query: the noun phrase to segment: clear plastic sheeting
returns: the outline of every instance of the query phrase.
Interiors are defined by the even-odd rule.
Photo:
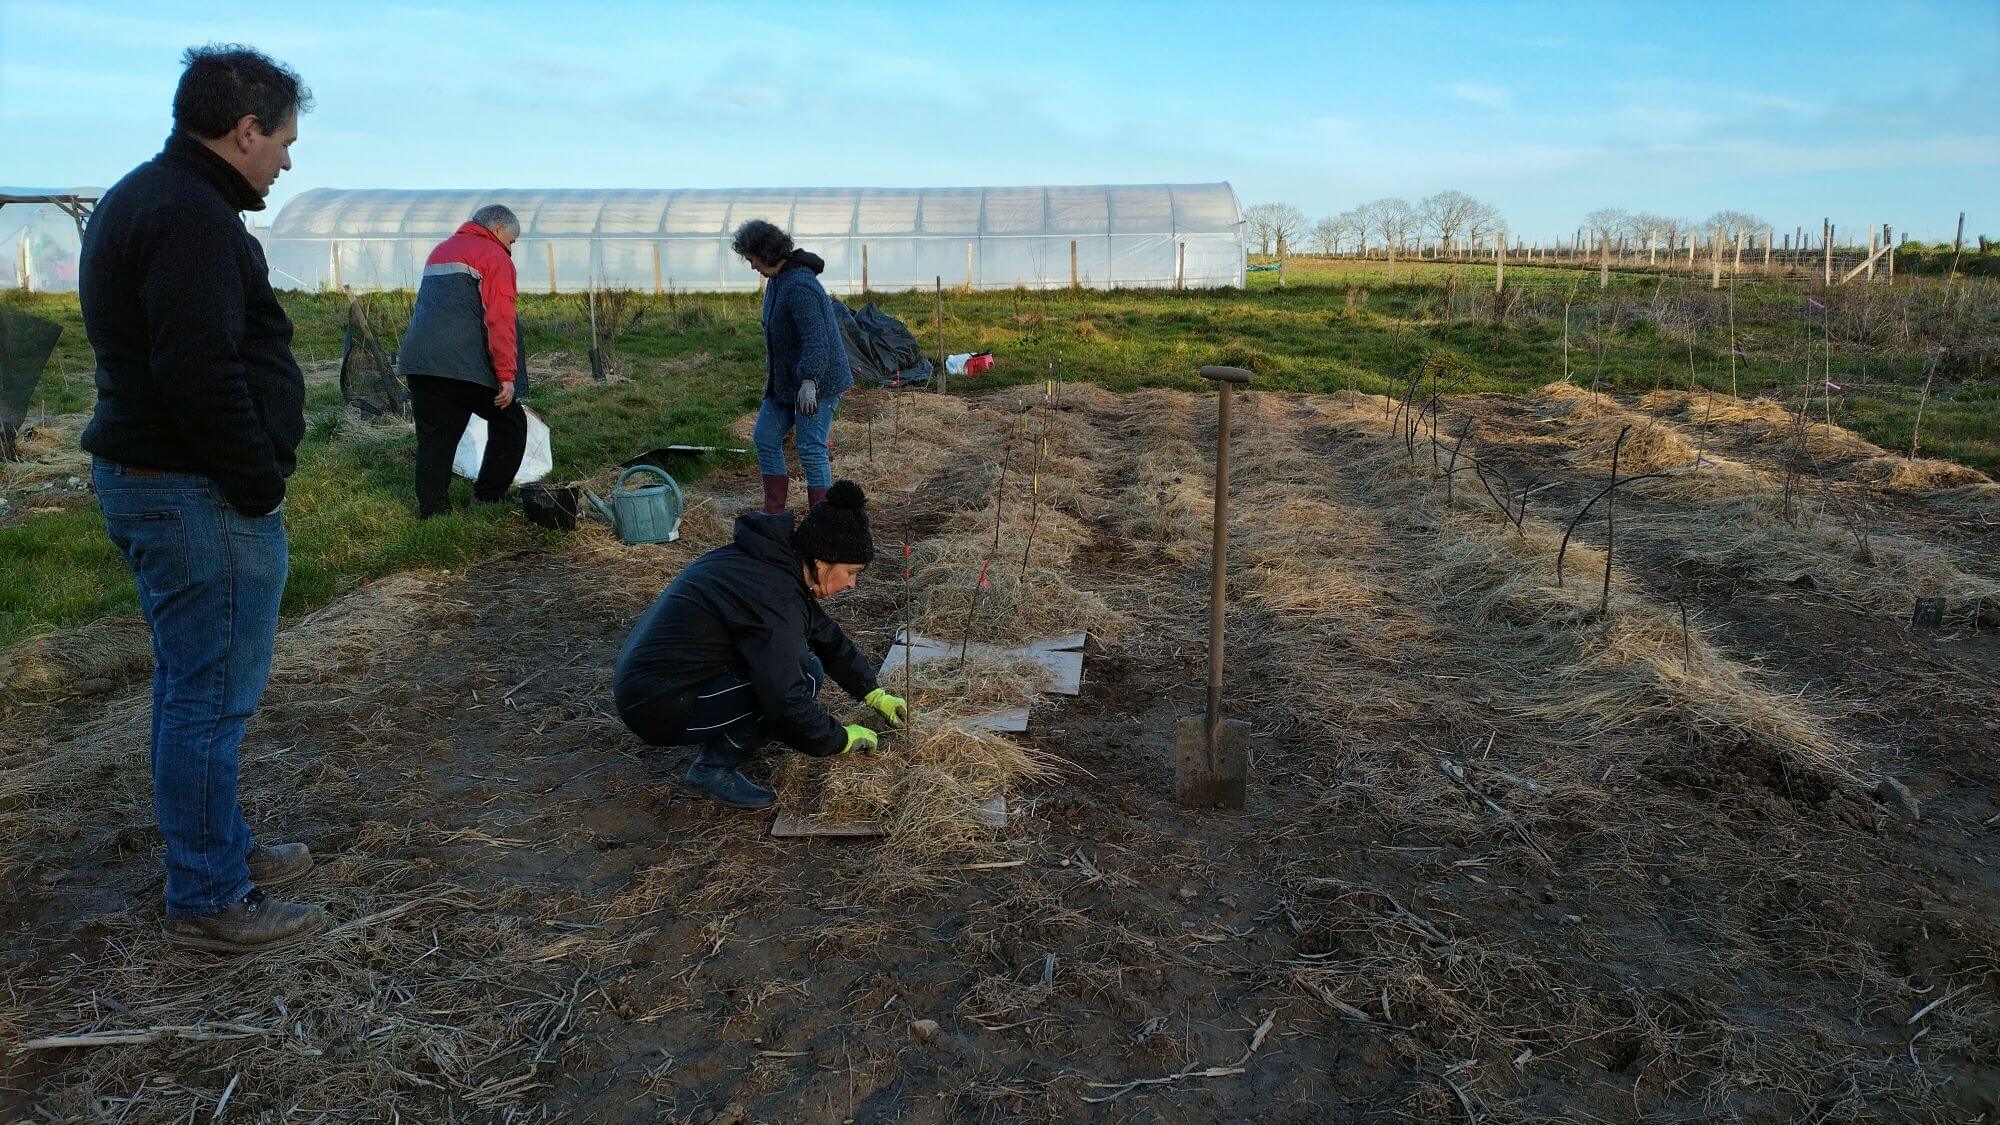
[[[77,289],[81,239],[76,222],[69,212],[54,203],[8,203],[0,207],[0,288],[50,292],[73,291]],[[102,194],[101,189],[88,187],[30,188],[0,186],[0,195],[15,196],[57,195],[94,199]]]
[[[514,250],[522,292],[579,291],[591,285],[657,292],[755,290],[760,279],[729,250],[730,232],[752,217],[773,221],[828,263],[821,280],[834,293],[933,287],[996,289],[1239,287],[1244,283],[1244,231],[1238,199],[1229,183],[1204,184],[901,189],[878,188],[486,191],[312,190],[283,207],[265,241],[274,286],[281,288],[414,288],[429,251],[481,206],[499,202],[515,210],[524,228]]]

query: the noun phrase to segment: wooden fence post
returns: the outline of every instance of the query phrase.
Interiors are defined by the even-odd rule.
[[[1599,238],[1600,244],[1600,290],[1607,289],[1611,257],[1611,241],[1608,234],[1600,234]]]
[[[1285,288],[1285,268],[1287,257],[1287,249],[1285,236],[1281,231],[1277,236],[1277,284],[1279,288]]]
[[[553,241],[547,241],[545,245],[548,278],[549,294],[557,293],[556,267]]]
[[[1823,286],[1830,289],[1832,285],[1833,233],[1832,225],[1829,218],[1823,220]]]
[[[1720,269],[1724,242],[1720,228],[1716,228],[1711,235],[1711,248],[1712,270],[1711,289],[1721,289],[1721,274]]]
[[[1733,277],[1740,273],[1744,234],[1740,229],[1735,233],[1734,246],[1734,255],[1732,261],[1731,276]]]
[[[1772,263],[1772,245],[1775,240],[1775,227],[1767,227],[1767,234],[1764,249],[1764,271],[1767,275],[1771,273]]]
[[[862,285],[864,295],[870,292],[869,255],[869,244],[863,243],[861,247],[862,257]]]
[[[1177,251],[1175,275],[1175,288],[1179,290],[1184,289],[1184,281],[1186,250],[1186,243],[1182,241],[1177,244]]]
[[[1496,272],[1494,290],[1496,296],[1502,292],[1504,283],[1506,232],[1502,229],[1495,243],[1494,255]]]
[[[339,241],[335,240],[330,243],[331,255],[331,275],[334,292],[339,292],[343,289],[341,274]]]
[[[942,283],[941,274],[935,277],[935,303],[934,307],[938,334],[938,362],[936,370],[937,389],[941,393],[948,393],[948,376],[946,359],[942,296]]]
[[[1070,288],[1074,290],[1080,288],[1078,266],[1078,245],[1076,240],[1071,240],[1069,248],[1070,258]]]
[[[1869,282],[1873,282],[1875,275],[1874,257],[1878,249],[1878,232],[1872,224],[1869,229],[1868,252],[1869,256],[1866,261],[1865,280]]]
[[[1895,280],[1895,243],[1893,237],[1893,231],[1885,226],[1884,237],[1885,242],[1889,247],[1886,255],[1887,271],[1887,283],[1893,287]]]
[[[654,286],[654,292],[656,296],[663,292],[662,260],[662,250],[660,245],[657,241],[652,243],[651,250]]]
[[[970,295],[974,290],[974,243],[968,242],[966,246],[966,277],[964,292]]]

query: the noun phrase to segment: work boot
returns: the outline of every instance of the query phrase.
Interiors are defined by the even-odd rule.
[[[808,510],[824,502],[829,489],[824,488],[808,486]]]
[[[690,765],[684,780],[688,787],[726,805],[737,808],[755,810],[769,807],[776,800],[773,791],[748,778],[733,766],[706,764],[699,760]]]
[[[764,493],[762,513],[768,515],[777,515],[786,512],[789,477],[785,475],[775,475],[763,474],[762,478]]]
[[[201,950],[225,953],[250,953],[286,948],[322,931],[328,918],[319,906],[275,900],[255,886],[246,898],[219,913],[198,917],[168,917],[162,935],[168,943]]]
[[[246,857],[251,881],[259,887],[273,889],[295,882],[311,870],[314,860],[307,846],[298,842],[271,846],[259,846],[252,849]]]

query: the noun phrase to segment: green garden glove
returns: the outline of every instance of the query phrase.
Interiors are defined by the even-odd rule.
[[[878,744],[876,732],[862,725],[849,724],[845,727],[847,742],[841,753],[852,752],[858,748],[867,751],[874,751]]]
[[[889,694],[883,689],[879,687],[869,693],[863,700],[864,704],[876,710],[891,724],[899,727],[904,724],[908,709],[908,704],[904,698]]]

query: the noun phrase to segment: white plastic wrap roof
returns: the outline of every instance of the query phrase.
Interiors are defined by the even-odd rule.
[[[265,240],[275,286],[287,288],[410,288],[431,249],[481,206],[499,202],[515,210],[524,228],[514,251],[522,291],[576,291],[591,285],[647,290],[754,290],[759,278],[728,250],[730,233],[746,219],[765,218],[789,231],[797,244],[827,259],[823,280],[834,293],[875,290],[970,286],[983,289],[1089,287],[1224,287],[1244,284],[1244,236],[1239,203],[1229,183],[1204,184],[898,189],[860,188],[689,190],[311,190],[284,206]]]

